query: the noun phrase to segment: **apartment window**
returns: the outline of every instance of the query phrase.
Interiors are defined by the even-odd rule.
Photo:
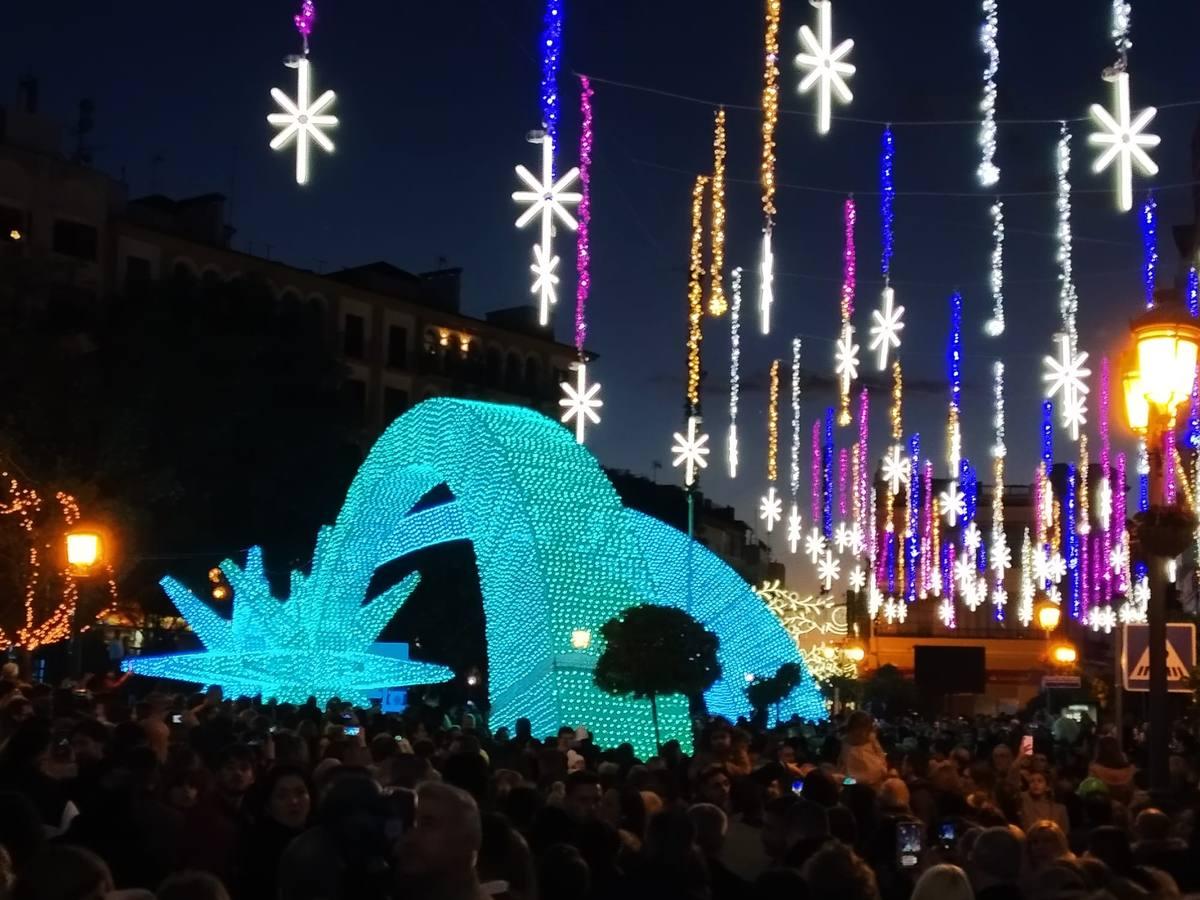
[[[53,230],[53,250],[57,253],[83,260],[95,261],[97,257],[98,241],[98,232],[94,226],[64,220],[55,220]]]
[[[127,256],[125,262],[125,294],[130,297],[140,297],[145,296],[152,278],[152,269],[150,260],[134,256]]]
[[[409,394],[406,390],[389,386],[384,387],[383,403],[384,425],[389,424],[407,410],[409,406]]]
[[[404,326],[390,325],[388,334],[387,363],[389,367],[400,369],[407,369],[407,330]]]
[[[366,404],[367,386],[365,382],[357,379],[347,379],[342,386],[342,395],[343,409],[351,425],[361,428],[366,425]]]
[[[352,314],[345,314],[344,321],[343,352],[346,357],[354,359],[363,359],[365,355],[365,320],[363,316]]]

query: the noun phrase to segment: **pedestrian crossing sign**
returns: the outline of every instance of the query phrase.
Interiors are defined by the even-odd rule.
[[[1196,664],[1196,648],[1195,625],[1191,623],[1167,623],[1166,657],[1167,681],[1168,691],[1191,693],[1190,675]],[[1124,678],[1124,686],[1127,691],[1149,691],[1150,669],[1149,626],[1144,624],[1125,624],[1123,634],[1122,667]]]

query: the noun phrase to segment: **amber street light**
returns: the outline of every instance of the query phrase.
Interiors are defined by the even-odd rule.
[[[859,641],[852,641],[844,647],[843,652],[846,658],[851,662],[857,665],[865,659],[866,653],[865,647]]]
[[[102,554],[102,542],[99,534],[90,531],[67,532],[66,539],[67,561],[71,568],[85,573],[89,571],[100,561]]]
[[[1050,600],[1044,592],[1039,592],[1039,599],[1035,606],[1035,613],[1038,626],[1047,633],[1047,636],[1057,628],[1061,619],[1061,607]]]
[[[1164,436],[1174,424],[1177,407],[1190,397],[1196,374],[1197,355],[1200,348],[1200,325],[1191,316],[1175,290],[1156,291],[1155,305],[1129,324],[1133,345],[1123,365],[1124,400],[1130,428],[1144,439],[1149,463],[1150,509],[1137,515],[1135,536],[1150,573],[1150,598],[1147,611],[1149,655],[1149,752],[1151,789],[1163,793],[1169,788],[1166,647],[1166,561],[1184,551],[1190,538],[1191,515],[1177,506],[1166,507],[1163,480]]]
[[[1078,655],[1074,645],[1067,643],[1061,643],[1053,645],[1050,655],[1054,663],[1061,665],[1070,665],[1075,663]]]

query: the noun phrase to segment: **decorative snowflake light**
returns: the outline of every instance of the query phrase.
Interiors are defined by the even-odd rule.
[[[818,563],[818,577],[826,591],[830,590],[833,582],[839,578],[841,565],[840,561],[828,549]]]
[[[982,543],[982,535],[976,523],[972,520],[964,530],[963,535],[963,545],[973,554],[978,550]]]
[[[847,322],[844,326],[841,334],[836,343],[835,356],[835,370],[843,385],[844,390],[848,390],[851,383],[858,378],[859,352],[859,346],[853,340],[853,326]]]
[[[284,112],[268,114],[267,119],[270,124],[282,129],[270,142],[271,149],[280,150],[294,140],[296,145],[296,183],[306,185],[309,176],[310,140],[328,153],[334,152],[334,145],[321,129],[338,126],[338,118],[326,112],[337,96],[329,89],[319,96],[316,101],[311,101],[311,66],[307,58],[299,57],[286,63],[297,68],[297,93],[295,103],[279,88],[272,88],[271,95]]]
[[[1128,562],[1128,556],[1127,549],[1123,541],[1120,541],[1112,546],[1109,556],[1109,561],[1112,571],[1116,573],[1123,573]]]
[[[884,599],[883,595],[878,586],[872,583],[868,592],[868,614],[871,619],[875,618],[883,605]]]
[[[761,498],[759,516],[765,523],[767,532],[772,532],[774,525],[782,519],[782,499],[777,496],[775,486],[770,486],[765,496]]]
[[[835,530],[833,540],[838,553],[845,553],[850,547],[853,541],[851,528],[844,522],[840,522]]]
[[[672,452],[676,455],[673,463],[674,467],[685,466],[685,485],[689,487],[693,485],[699,470],[707,467],[707,458],[711,449],[707,447],[708,435],[698,433],[699,418],[691,415],[688,419],[686,435],[675,432]]]
[[[872,311],[873,323],[869,331],[871,337],[869,349],[878,353],[878,369],[882,372],[887,366],[887,358],[890,348],[899,348],[901,343],[899,334],[905,326],[902,320],[905,310],[904,305],[894,306],[894,289],[886,286],[883,292],[882,309]]]
[[[1147,608],[1151,593],[1148,577],[1143,575],[1137,579],[1134,585],[1132,593],[1132,598],[1137,604],[1143,608]]]
[[[955,559],[953,575],[961,593],[965,596],[972,591],[976,577],[975,564],[966,553]]]
[[[1012,551],[1007,545],[1004,535],[1000,533],[993,542],[989,551],[990,567],[998,576],[1012,567]]]
[[[1056,584],[1062,581],[1067,572],[1067,563],[1060,553],[1055,552],[1051,554],[1046,563],[1046,575],[1049,580]]]
[[[1156,107],[1147,107],[1133,116],[1131,110],[1128,72],[1118,71],[1107,77],[1115,87],[1115,115],[1099,104],[1092,104],[1090,114],[1101,131],[1091,133],[1087,139],[1091,145],[1105,148],[1093,163],[1093,172],[1100,173],[1114,163],[1117,176],[1117,203],[1122,212],[1130,210],[1133,204],[1132,180],[1134,163],[1143,174],[1152,177],[1158,173],[1158,167],[1144,148],[1156,148],[1161,141],[1158,135],[1143,132],[1157,113]]]
[[[565,424],[574,419],[576,439],[577,443],[584,444],[586,422],[590,420],[593,424],[600,424],[600,417],[595,411],[603,406],[603,401],[599,399],[600,384],[596,383],[589,386],[587,382],[587,368],[585,363],[580,362],[573,365],[577,376],[575,386],[565,381],[560,384],[565,395],[559,402],[560,406],[566,408],[560,420]]]
[[[1090,390],[1085,380],[1092,373],[1085,366],[1089,353],[1077,352],[1067,334],[1058,334],[1055,339],[1059,346],[1059,354],[1057,358],[1050,356],[1044,358],[1047,370],[1042,379],[1047,383],[1046,397],[1053,398],[1061,392],[1063,396],[1063,424],[1071,431],[1073,439],[1078,440],[1080,426],[1086,422],[1086,407],[1085,398]]]
[[[1111,606],[1105,605],[1101,606],[1093,607],[1089,615],[1089,624],[1094,631],[1102,631],[1106,634],[1110,634],[1117,625],[1117,615]]]
[[[534,279],[529,293],[539,295],[539,309],[547,309],[557,302],[556,288],[561,278],[555,272],[561,259],[557,255],[553,255],[552,248],[541,244],[535,244],[533,248],[534,261],[529,268],[534,275]]]
[[[821,556],[826,552],[826,540],[820,528],[814,527],[809,532],[805,538],[805,552],[815,566]]]
[[[992,596],[992,604],[999,609],[1003,609],[1007,606],[1008,596],[1006,589],[1002,585],[993,589]]]
[[[939,494],[939,505],[946,519],[947,523],[951,528],[955,527],[960,519],[966,517],[966,497],[961,491],[957,481],[951,481],[946,489]]]
[[[1106,529],[1107,525],[1111,518],[1112,514],[1112,508],[1113,494],[1111,484],[1108,477],[1102,477],[1098,491],[1097,518],[1101,525],[1102,530]]]
[[[851,553],[856,556],[860,556],[864,552],[865,546],[865,538],[863,529],[860,523],[856,521],[851,527],[850,544]]]
[[[848,584],[851,589],[855,591],[861,591],[866,584],[866,574],[861,566],[857,566],[851,570],[848,576]]]
[[[895,444],[887,450],[882,460],[882,479],[894,496],[899,494],[901,486],[908,484],[911,472],[911,461],[900,444]]]
[[[515,170],[520,179],[529,189],[513,192],[512,199],[528,206],[516,221],[516,226],[521,229],[540,216],[540,240],[535,249],[534,273],[539,276],[533,291],[540,292],[539,322],[544,326],[549,323],[549,306],[556,302],[553,286],[558,280],[551,272],[559,260],[552,252],[553,226],[556,218],[573,231],[578,228],[578,222],[563,204],[578,203],[582,198],[582,193],[565,190],[579,178],[579,169],[575,166],[555,181],[553,171],[553,140],[547,133],[541,140],[542,155],[541,178],[537,178],[523,165],[518,165]]]
[[[953,628],[955,625],[955,615],[953,602],[948,596],[940,602],[938,609],[938,616],[943,625],[948,628]]]
[[[787,519],[787,540],[789,545],[789,549],[792,554],[797,553],[799,545],[802,539],[802,517],[796,504],[793,503]]]
[[[801,27],[799,34],[804,50],[795,57],[797,67],[808,71],[800,83],[799,91],[806,94],[814,85],[818,86],[818,132],[825,135],[830,130],[832,97],[835,93],[840,103],[849,104],[854,97],[844,78],[855,74],[856,67],[844,59],[853,48],[854,41],[848,38],[834,48],[832,34],[832,13],[830,0],[815,0],[818,16],[818,36],[807,24]]]

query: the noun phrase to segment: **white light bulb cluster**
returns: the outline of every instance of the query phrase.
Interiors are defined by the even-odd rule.
[[[985,187],[997,184],[1001,172],[995,163],[996,145],[996,111],[997,91],[996,78],[999,67],[997,0],[983,0],[982,6],[984,19],[980,34],[980,43],[987,60],[983,76],[983,97],[981,103],[982,119],[979,137],[979,144],[982,150],[982,160],[977,172],[980,183]]]
[[[730,320],[730,386],[729,409],[730,421],[727,448],[727,458],[730,477],[736,479],[739,461],[739,449],[737,431],[737,422],[740,387],[740,325],[742,273],[741,267],[736,267],[731,274],[731,284],[732,300]]]
[[[993,304],[993,314],[985,325],[985,330],[988,335],[994,337],[1003,334],[1005,327],[1003,284],[1003,258],[1005,237],[1003,203],[997,199],[991,208],[993,246],[991,256],[991,266],[989,282]]]

